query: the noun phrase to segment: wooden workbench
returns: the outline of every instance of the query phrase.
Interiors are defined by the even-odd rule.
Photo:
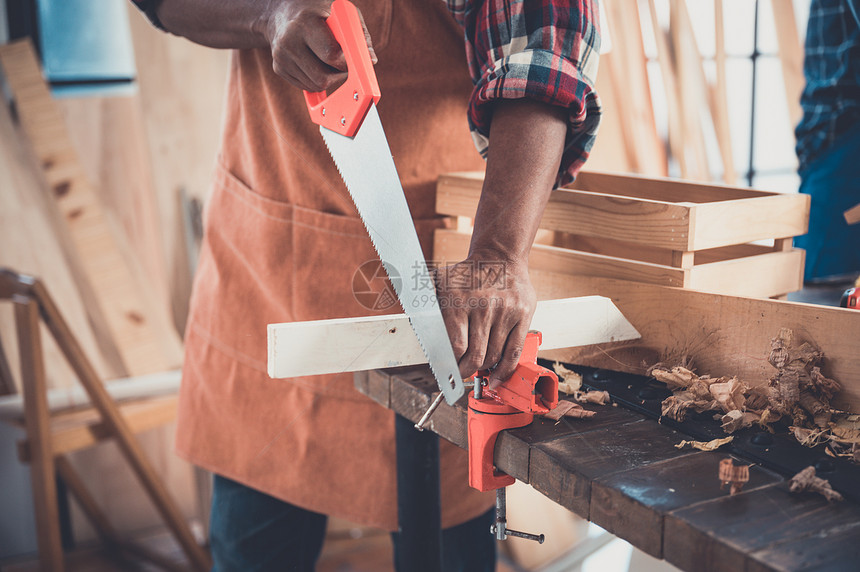
[[[847,500],[832,505],[816,494],[789,495],[784,476],[755,465],[750,468],[750,479],[741,494],[730,497],[717,480],[718,465],[726,453],[679,450],[674,446],[687,436],[623,407],[587,406],[598,413],[590,419],[563,419],[559,424],[539,418],[529,427],[503,432],[497,442],[495,457],[497,467],[536,489],[550,499],[624,539],[645,552],[668,561],[686,571],[744,571],[857,570],[860,566],[860,504]],[[416,422],[438,392],[428,369],[418,367],[357,373],[354,381],[360,392],[411,421]],[[467,444],[465,400],[452,407],[443,402],[426,427],[462,448]]]

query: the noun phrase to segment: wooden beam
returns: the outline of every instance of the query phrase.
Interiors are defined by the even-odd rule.
[[[268,325],[268,371],[271,378],[283,378],[406,366],[426,363],[426,358],[405,314],[381,316],[273,324]],[[542,349],[547,349],[634,339],[639,335],[606,298],[594,296],[539,302],[530,329],[541,331],[543,336]]]
[[[641,339],[609,347],[586,347],[546,352],[547,356],[569,362],[641,374],[650,366],[660,361],[677,362],[684,356],[689,356],[700,374],[736,376],[753,385],[764,385],[776,371],[767,361],[771,339],[783,328],[793,329],[797,337],[815,344],[825,355],[823,374],[841,383],[842,389],[835,401],[837,407],[860,412],[860,353],[855,351],[853,340],[860,338],[860,317],[855,310],[781,301],[720,295],[610,279],[568,276],[531,270],[532,281],[540,299],[552,299],[567,296],[601,295],[610,297],[624,315],[642,335]]]
[[[13,300],[17,325],[22,379],[22,391],[25,397],[26,411],[25,421],[27,434],[33,443],[30,471],[35,513],[37,541],[41,569],[62,572],[65,567],[59,527],[59,513],[55,480],[54,456],[51,449],[50,416],[45,397],[47,387],[41,340],[38,304],[33,300],[17,295]]]

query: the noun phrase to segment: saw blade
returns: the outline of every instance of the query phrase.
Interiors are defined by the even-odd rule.
[[[375,104],[371,106],[358,132],[352,139],[321,126],[322,136],[356,207],[362,221],[397,293],[401,305],[407,316],[447,403],[454,404],[464,393],[463,383],[437,299],[433,280],[429,272]]]

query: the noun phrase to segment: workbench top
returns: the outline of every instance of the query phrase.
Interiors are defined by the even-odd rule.
[[[675,445],[690,437],[633,411],[621,407],[585,405],[597,415],[587,419],[564,418],[558,423],[538,417],[530,426],[501,433],[497,441],[495,459],[498,468],[528,484],[558,504],[612,532],[642,550],[687,571],[745,571],[860,570],[860,504],[849,500],[830,504],[823,497],[809,493],[789,494],[785,476],[756,465],[750,466],[750,479],[740,494],[731,497],[718,481],[718,464],[728,453],[677,449]],[[356,373],[355,384],[361,393],[414,422],[419,419],[439,391],[427,367]],[[464,397],[454,408],[443,402],[425,427],[462,448],[467,448],[467,414]]]

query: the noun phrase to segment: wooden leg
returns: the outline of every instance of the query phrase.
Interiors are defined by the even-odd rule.
[[[15,386],[10,367],[2,344],[2,340],[0,340],[0,395],[8,395],[16,392],[15,390]]]
[[[34,300],[16,295],[13,300],[21,361],[22,388],[24,397],[26,430],[31,452],[30,472],[34,503],[40,566],[42,570],[63,571],[64,563],[60,532],[54,462],[50,439],[49,411],[47,406],[45,373],[40,334],[38,306]]]
[[[149,462],[125,419],[99,379],[95,371],[66,323],[41,283],[36,283],[34,289],[42,310],[45,323],[52,333],[59,347],[75,372],[95,408],[99,411],[104,423],[114,435],[120,448],[148,495],[196,569],[202,572],[209,570],[212,565],[209,555],[196,541],[184,517],[165,486]]]

